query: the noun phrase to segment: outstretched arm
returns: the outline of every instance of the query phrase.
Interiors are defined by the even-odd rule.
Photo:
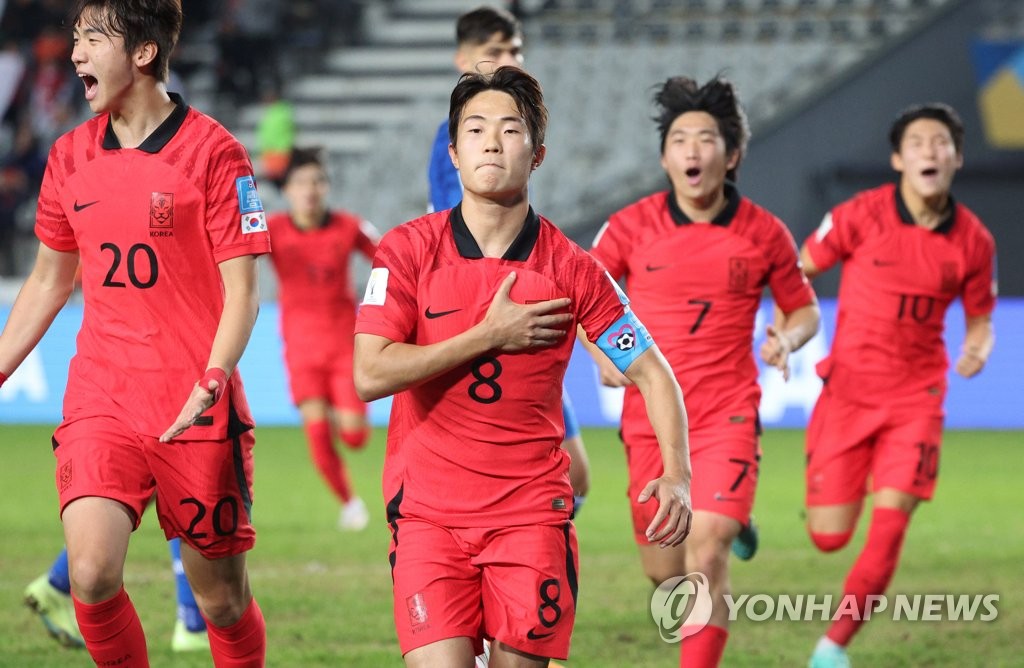
[[[675,546],[683,542],[690,530],[692,511],[690,495],[691,472],[689,455],[687,417],[680,388],[667,362],[657,347],[652,345],[639,356],[625,371],[625,376],[636,385],[644,398],[649,418],[657,437],[662,456],[664,473],[659,479],[649,481],[637,500],[642,503],[654,498],[659,503],[659,509],[646,531],[647,538],[652,542],[658,541],[661,547]]]
[[[74,279],[79,259],[78,252],[61,252],[40,243],[34,267],[21,289],[13,305],[8,319],[0,336],[0,373],[4,377],[9,376],[24,360],[46,332],[57,314],[67,301],[74,288]]]
[[[527,305],[517,304],[508,297],[516,278],[513,271],[501,284],[483,320],[469,329],[444,341],[423,345],[394,341],[382,336],[360,333],[355,335],[354,380],[359,399],[370,401],[413,387],[462,364],[490,350],[512,352],[554,345],[566,335],[565,326],[572,318],[571,313],[555,313],[568,307],[571,300],[564,298]]]
[[[212,346],[206,374],[194,387],[175,423],[160,438],[160,442],[166,442],[178,436],[194,423],[196,419],[216,402],[224,391],[227,379],[233,372],[246,347],[257,317],[259,306],[258,269],[256,256],[246,255],[227,260],[218,264],[225,290],[224,305]]]

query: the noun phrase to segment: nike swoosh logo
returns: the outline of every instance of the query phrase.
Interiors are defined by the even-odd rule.
[[[431,312],[429,305],[424,313],[425,317],[429,319],[434,319],[449,315],[457,312],[463,309],[456,309],[445,311],[435,312]]]
[[[531,640],[537,640],[549,637],[555,635],[552,633],[545,633],[539,634],[535,633],[533,629],[530,629],[527,634],[527,638]]]
[[[659,271],[665,269],[671,265],[665,265],[653,266],[649,264],[644,268],[649,272]]]
[[[99,202],[99,200],[94,201],[80,204],[76,200],[73,206],[75,212],[79,212]]]

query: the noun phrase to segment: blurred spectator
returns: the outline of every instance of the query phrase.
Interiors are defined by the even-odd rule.
[[[266,90],[280,90],[280,84],[277,57],[277,42],[281,39],[282,5],[278,0],[226,0],[220,19],[218,76],[219,90],[229,96],[234,104],[246,104],[260,99]]]
[[[46,152],[58,137],[75,124],[81,90],[81,86],[70,64],[70,39],[67,32],[53,26],[45,26],[33,43],[32,52],[35,62],[26,80],[27,87],[28,117],[34,135]]]
[[[21,123],[15,134],[11,151],[0,157],[0,276],[7,277],[18,275],[17,247],[21,235],[18,226],[18,213],[22,206],[29,204],[34,197],[41,179],[45,164],[31,131],[31,126],[27,123]],[[25,230],[25,236],[29,236],[32,230]]]
[[[45,27],[59,28],[63,25],[67,9],[60,0],[7,0],[6,5],[0,18],[0,33],[20,41],[23,47],[27,48],[40,34]]]
[[[271,181],[280,189],[283,184],[283,179],[291,158],[291,152],[295,142],[296,128],[294,116],[294,109],[291,103],[284,99],[275,91],[269,91],[265,97],[266,106],[257,127],[257,139],[259,158],[262,169],[262,177]]]

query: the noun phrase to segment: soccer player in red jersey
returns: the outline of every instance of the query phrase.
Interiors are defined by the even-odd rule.
[[[756,316],[765,286],[769,287],[782,316],[779,326],[769,326],[761,356],[786,374],[789,353],[801,347],[818,329],[819,315],[816,298],[799,266],[795,241],[781,220],[741,195],[734,182],[750,132],[731,83],[717,77],[702,85],[684,76],[667,79],[656,96],[663,168],[669,177],[670,189],[650,195],[612,215],[596,238],[591,253],[606,266],[614,279],[624,278],[632,305],[664,352],[686,397],[693,468],[693,525],[690,539],[674,550],[653,550],[644,533],[652,515],[647,507],[632,501],[633,525],[645,573],[655,584],[696,570],[707,576],[714,607],[708,627],[682,630],[681,654],[687,667],[718,666],[727,638],[728,557],[730,546],[750,520],[760,461],[758,407],[761,393],[751,344]],[[660,475],[657,440],[637,387],[596,355],[605,384],[626,387],[621,428],[629,467],[631,500],[649,477]]]
[[[61,423],[53,437],[58,491],[77,619],[87,649],[97,665],[148,666],[146,642],[140,620],[123,586],[123,569],[130,537],[152,496],[165,536],[182,538],[182,561],[207,626],[215,666],[263,666],[266,628],[249,586],[245,557],[256,537],[251,523],[253,423],[236,366],[249,337],[258,309],[256,256],[271,250],[264,215],[245,150],[224,128],[165,90],[169,58],[181,29],[182,15],[178,0],[78,0],[70,12],[74,41],[72,59],[94,117],[58,139],[50,151],[37,209],[36,233],[42,242],[32,271],[15,302],[0,339],[0,373],[9,374],[27,357],[69,296],[80,257],[85,312],[69,372]]]
[[[369,435],[365,404],[357,397],[352,378],[353,342],[356,304],[349,276],[349,258],[357,251],[372,260],[380,236],[370,223],[349,212],[328,209],[329,182],[323,162],[315,149],[294,149],[283,177],[283,192],[289,204],[289,211],[271,216],[268,220],[274,251],[270,256],[278,278],[281,326],[292,397],[300,412],[314,465],[342,505],[338,528],[358,531],[366,527],[369,518],[365,503],[355,494],[345,466],[333,443],[334,422],[341,440],[351,448],[363,448]]]
[[[811,278],[842,262],[836,329],[830,354],[816,369],[825,382],[808,426],[806,479],[807,527],[814,544],[825,553],[840,549],[850,540],[862,509],[870,477],[874,503],[866,543],[845,580],[844,595],[857,601],[858,618],[846,614],[834,621],[816,648],[810,663],[813,667],[849,666],[845,649],[862,623],[867,596],[883,594],[894,574],[911,514],[920,501],[932,498],[938,469],[948,362],[943,337],[946,310],[954,299],[961,298],[966,320],[966,336],[955,370],[970,379],[983,369],[994,344],[991,318],[996,296],[994,239],[977,217],[951,195],[952,180],[963,162],[964,127],[955,110],[944,104],[931,104],[906,108],[890,128],[891,166],[899,175],[898,182],[862,192],[832,209],[800,251],[806,272]]]
[[[577,322],[645,395],[660,443],[665,471],[638,491],[639,501],[655,505],[647,537],[665,548],[682,543],[689,529],[689,466],[683,398],[662,355],[602,267],[529,206],[528,176],[545,158],[544,134],[547,118],[539,83],[516,67],[500,67],[491,75],[465,74],[452,93],[450,111],[451,154],[461,172],[466,192],[460,206],[397,226],[383,237],[356,322],[355,383],[365,401],[394,393],[383,484],[392,534],[390,559],[394,581],[394,617],[406,665],[472,666],[484,638],[491,639],[491,665],[546,666],[549,658],[567,657],[575,612],[578,565],[567,457],[562,449],[561,387]]]

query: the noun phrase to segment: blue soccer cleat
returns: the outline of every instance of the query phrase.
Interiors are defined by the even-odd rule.
[[[822,638],[818,643],[808,663],[808,668],[850,668],[851,665],[845,648],[826,638]]]
[[[741,560],[747,561],[753,558],[757,551],[759,543],[759,532],[752,516],[747,524],[743,525],[739,533],[734,539],[731,546],[732,552]]]

